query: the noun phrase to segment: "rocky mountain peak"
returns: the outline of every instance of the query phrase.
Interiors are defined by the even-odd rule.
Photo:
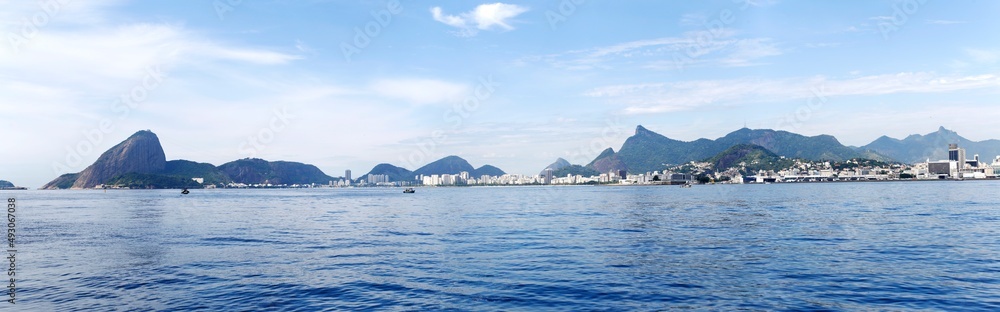
[[[127,173],[156,173],[164,170],[166,165],[165,155],[157,135],[148,130],[137,132],[122,142],[103,153],[95,162],[80,173],[71,187],[76,188],[92,188],[115,176]]]

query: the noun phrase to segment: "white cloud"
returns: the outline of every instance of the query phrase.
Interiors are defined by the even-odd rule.
[[[513,29],[513,27],[508,24],[507,20],[517,16],[527,11],[527,8],[511,4],[497,3],[491,4],[484,4],[477,7],[472,13],[478,29],[487,30],[497,26],[507,30]]]
[[[375,94],[380,96],[403,100],[412,104],[420,105],[431,104],[452,103],[457,102],[469,94],[469,88],[465,85],[430,79],[383,79],[373,82],[370,86],[370,90]]]
[[[528,11],[528,8],[512,4],[499,3],[481,4],[471,11],[457,15],[446,15],[440,7],[435,7],[431,8],[432,17],[437,21],[450,26],[461,29],[456,34],[467,37],[476,35],[479,30],[490,30],[498,28],[504,30],[512,30],[515,28],[510,25],[510,20],[519,15]]]
[[[433,18],[438,21],[450,26],[460,28],[464,28],[467,24],[466,20],[462,17],[450,15],[443,15],[441,7],[433,7],[431,10]]]
[[[529,61],[540,61],[548,63],[555,67],[572,70],[588,70],[598,68],[611,68],[625,64],[629,66],[638,65],[646,69],[661,70],[681,70],[688,67],[702,66],[737,67],[760,65],[762,59],[783,54],[777,43],[769,38],[739,38],[734,30],[705,30],[688,32],[679,37],[667,37],[634,41],[605,46],[529,58],[519,61],[523,63]]]
[[[814,90],[821,89],[824,96],[879,95],[902,93],[940,93],[964,90],[991,88],[1000,88],[1000,77],[991,74],[968,76],[944,76],[926,72],[907,72],[903,73],[866,76],[848,79],[835,80],[820,76],[808,78],[763,80],[755,79],[712,80],[606,86],[593,89],[585,94],[587,96],[607,99],[612,102],[624,105],[624,112],[630,114],[660,113],[691,110],[708,106],[714,106],[800,99],[814,96]]]

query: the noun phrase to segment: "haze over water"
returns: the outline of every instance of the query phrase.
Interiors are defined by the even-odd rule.
[[[416,194],[402,194],[399,189],[199,190],[183,197],[178,191],[108,191],[8,192],[20,202],[18,310],[86,311],[118,309],[311,311],[318,310],[674,310],[691,308],[713,310],[896,310],[901,309],[1000,310],[1000,214],[995,182],[929,182],[925,183],[872,183],[671,187],[541,187],[419,188]]]

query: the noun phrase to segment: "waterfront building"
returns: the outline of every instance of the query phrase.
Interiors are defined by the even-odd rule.
[[[996,157],[993,162],[990,166],[992,168],[993,172],[992,177],[996,178],[996,177],[1000,176],[1000,156],[996,156]]]
[[[949,161],[961,163],[961,167],[958,169],[962,169],[966,160],[966,153],[965,149],[959,148],[957,144],[949,144]]]
[[[377,185],[381,183],[388,183],[390,182],[389,177],[388,175],[381,175],[375,174],[377,175],[369,175],[367,179],[368,184],[373,184]]]
[[[958,179],[982,179],[995,177],[1000,167],[996,166],[1000,160],[1000,155],[992,165],[986,165],[980,158],[977,153],[972,160],[966,159],[966,151],[955,144],[949,144],[949,156],[948,160],[942,160],[933,162],[929,160],[925,163],[926,169],[926,174],[920,175],[924,172],[918,172],[918,177],[929,179],[943,179],[947,178]],[[916,168],[923,169],[921,166]]]

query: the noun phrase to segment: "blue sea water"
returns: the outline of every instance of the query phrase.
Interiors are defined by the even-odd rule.
[[[183,196],[178,190],[84,191],[21,191],[1,194],[16,197],[18,205],[17,304],[0,303],[1,310],[50,311],[160,310],[195,311],[348,311],[359,310],[470,311],[840,310],[907,310],[1000,311],[1000,182],[928,182],[924,183],[860,183],[671,187],[524,187],[418,188],[416,194],[403,194],[400,189],[199,190]]]

